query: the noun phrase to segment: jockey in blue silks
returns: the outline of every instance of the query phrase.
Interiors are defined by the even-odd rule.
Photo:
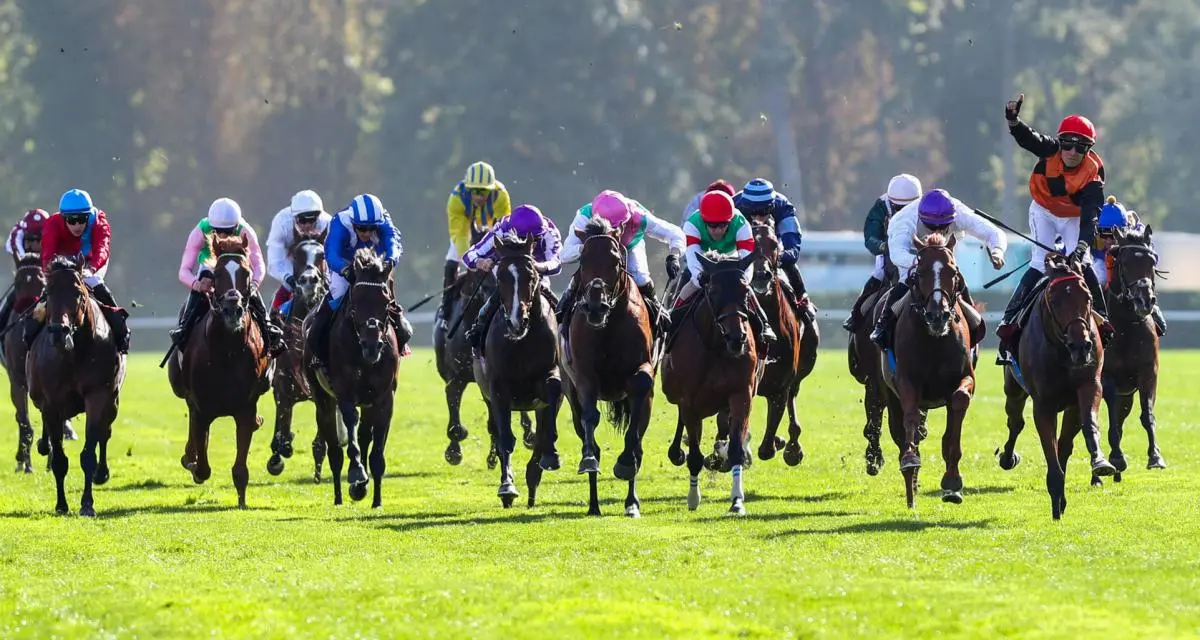
[[[1114,258],[1110,250],[1115,243],[1115,235],[1118,230],[1127,231],[1143,231],[1146,225],[1136,218],[1135,212],[1131,212],[1113,196],[1109,195],[1105,205],[1101,207],[1097,220],[1097,231],[1092,250],[1092,267],[1103,289],[1107,290],[1110,286],[1113,274]],[[1152,307],[1151,316],[1157,333],[1161,338],[1166,332],[1166,323],[1160,307],[1156,304]]]
[[[783,247],[780,258],[779,264],[797,301],[797,311],[810,323],[815,320],[815,313],[806,293],[806,288],[797,265],[802,239],[802,233],[796,214],[794,205],[782,194],[775,191],[771,182],[761,178],[753,178],[733,198],[735,206],[750,222],[761,221],[769,217],[774,226],[774,231]]]

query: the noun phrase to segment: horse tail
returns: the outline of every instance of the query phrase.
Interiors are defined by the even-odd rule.
[[[624,434],[630,426],[631,413],[626,399],[618,401],[608,402],[608,417],[609,421],[619,434]]]

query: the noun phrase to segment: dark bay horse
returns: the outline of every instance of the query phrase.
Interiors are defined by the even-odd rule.
[[[618,234],[605,219],[594,215],[584,231],[575,233],[583,242],[576,276],[579,286],[577,310],[571,317],[569,345],[560,341],[560,359],[566,375],[565,393],[572,410],[575,429],[583,444],[579,472],[589,474],[589,515],[600,515],[597,480],[601,450],[594,439],[601,415],[598,407],[601,400],[608,403],[611,423],[624,435],[624,447],[613,468],[615,477],[629,482],[624,511],[630,517],[640,517],[640,502],[636,493],[636,477],[642,462],[642,441],[651,416],[655,369],[650,311],[627,268],[627,256]]]
[[[16,455],[16,470],[32,473],[32,444],[34,440],[34,430],[29,418],[28,389],[26,374],[26,354],[28,350],[22,334],[22,317],[36,304],[44,289],[46,282],[41,266],[40,254],[28,254],[18,262],[13,281],[14,298],[5,326],[0,327],[4,332],[0,347],[0,360],[7,371],[11,398],[15,411],[15,418],[18,428],[18,445]]]
[[[245,496],[249,478],[247,459],[253,435],[263,421],[257,413],[257,401],[270,387],[270,357],[257,323],[250,317],[248,296],[257,294],[251,291],[251,272],[244,241],[237,236],[215,238],[213,251],[217,258],[213,271],[214,285],[209,297],[210,307],[168,364],[168,378],[175,396],[187,402],[190,434],[180,464],[191,473],[194,483],[203,485],[211,476],[208,452],[210,426],[218,417],[232,417],[236,425],[236,455],[231,475],[238,495],[238,507],[246,508]]]
[[[1101,342],[1090,295],[1080,269],[1089,268],[1056,253],[1048,253],[1045,264],[1045,279],[1031,295],[1027,322],[1019,333],[1015,366],[1005,366],[1006,411],[1009,436],[997,460],[1003,469],[1010,470],[1021,461],[1014,449],[1017,438],[1024,427],[1023,411],[1027,398],[1033,399],[1033,415],[1047,465],[1046,485],[1051,501],[1053,519],[1059,520],[1066,507],[1065,488],[1065,468],[1072,451],[1074,437],[1082,430],[1086,447],[1091,457],[1091,472],[1097,476],[1113,475],[1116,470],[1105,458],[1099,446],[1097,415],[1101,394],[1101,375],[1105,351]],[[1060,411],[1063,415],[1060,435],[1057,422]]]
[[[900,469],[905,479],[907,505],[914,508],[921,460],[918,444],[923,437],[921,430],[927,410],[945,407],[946,427],[942,440],[942,454],[946,467],[941,483],[943,501],[958,504],[962,502],[963,482],[959,466],[962,455],[961,440],[962,425],[975,389],[975,379],[970,327],[962,309],[967,303],[960,295],[966,286],[954,256],[955,237],[933,233],[923,240],[914,236],[913,245],[916,252],[908,294],[899,301],[904,306],[896,315],[894,348],[881,354],[879,364],[888,410],[889,430],[899,450]],[[873,317],[877,317],[886,302],[879,301]]]
[[[758,452],[759,459],[768,460],[774,457],[777,451],[782,450],[785,463],[791,466],[800,465],[804,455],[800,442],[801,427],[797,417],[796,401],[801,381],[810,375],[815,365],[819,340],[816,325],[803,323],[795,311],[794,304],[785,293],[779,273],[780,243],[774,232],[772,224],[755,224],[753,228],[756,247],[751,285],[756,293],[777,337],[764,355],[766,364],[757,388],[757,395],[766,398],[768,403],[767,424]],[[789,421],[787,445],[776,434],[786,408]]]
[[[880,365],[880,350],[869,338],[874,324],[869,321],[878,302],[887,298],[887,292],[897,281],[897,269],[888,260],[885,281],[878,291],[864,299],[860,305],[861,320],[856,325],[849,338],[847,350],[849,370],[853,378],[865,387],[862,403],[866,420],[862,431],[867,443],[864,455],[867,475],[877,476],[885,463],[880,442],[886,400],[884,396]]]
[[[314,393],[318,429],[327,447],[334,492],[334,505],[342,504],[341,477],[344,445],[349,465],[347,480],[351,499],[357,501],[365,499],[368,481],[363,459],[367,459],[374,484],[372,508],[382,507],[381,485],[386,469],[385,448],[393,415],[400,357],[395,327],[389,310],[394,302],[390,269],[372,247],[358,249],[353,258],[353,280],[330,324],[328,372],[307,366],[310,386]],[[306,352],[304,361],[312,362]]]
[[[1110,461],[1117,470],[1113,481],[1121,482],[1121,473],[1127,469],[1127,460],[1121,448],[1124,421],[1131,411],[1135,393],[1139,395],[1141,408],[1140,421],[1148,436],[1148,469],[1164,469],[1166,464],[1158,448],[1154,410],[1157,389],[1159,340],[1150,313],[1157,301],[1155,290],[1156,268],[1158,257],[1151,244],[1152,229],[1148,226],[1142,230],[1126,232],[1118,229],[1115,234],[1116,244],[1110,251],[1113,257],[1113,271],[1106,295],[1109,318],[1116,331],[1111,343],[1106,347],[1102,378],[1103,397],[1108,409],[1109,427]],[[1101,484],[1100,476],[1093,476],[1093,484]]]
[[[753,253],[740,259],[710,255],[700,255],[702,288],[688,304],[693,306],[672,338],[662,364],[662,387],[667,400],[678,407],[678,423],[686,426],[688,441],[687,465],[690,473],[688,508],[694,511],[700,504],[699,475],[705,462],[701,449],[703,419],[727,411],[730,434],[727,457],[731,468],[732,480],[730,513],[745,515],[742,467],[750,460],[746,452],[751,402],[756,390],[759,357],[747,310],[750,286],[745,273],[754,259]]]
[[[303,349],[305,341],[303,323],[308,314],[322,301],[327,289],[327,271],[323,243],[323,233],[316,232],[304,237],[297,232],[297,241],[288,249],[292,261],[294,286],[287,313],[276,318],[283,330],[286,348],[276,359],[272,384],[276,411],[274,434],[271,444],[272,454],[267,463],[267,470],[272,475],[279,475],[285,468],[284,459],[292,457],[294,434],[292,430],[293,408],[298,403],[312,400],[312,392],[304,370]],[[323,462],[326,454],[325,441],[316,432],[311,446],[314,460],[313,482],[320,482]]]
[[[475,377],[488,408],[489,424],[500,458],[500,482],[498,494],[504,507],[509,508],[518,494],[513,478],[511,458],[515,445],[511,414],[515,410],[536,411],[536,437],[531,457],[526,467],[526,483],[529,491],[528,506],[534,506],[543,471],[553,471],[560,467],[559,457],[555,449],[557,416],[562,400],[562,385],[557,356],[557,331],[553,301],[548,301],[532,253],[534,240],[519,238],[513,235],[497,235],[494,240],[499,256],[496,268],[500,309],[486,329],[482,357],[474,358]]]
[[[456,291],[450,309],[443,310],[445,327],[435,326],[433,340],[437,369],[443,381],[448,412],[447,435],[449,442],[444,454],[445,460],[452,465],[459,465],[463,457],[460,443],[468,437],[469,432],[462,422],[460,412],[463,393],[468,385],[475,382],[470,342],[466,335],[471,320],[477,316],[484,303],[496,290],[496,278],[488,271],[469,271],[455,282]],[[521,412],[521,424],[523,431],[523,444],[531,450],[534,442],[531,419],[526,412]],[[487,462],[489,470],[497,465],[498,457],[494,438],[490,438],[491,442]]]
[[[85,284],[80,263],[64,257],[57,257],[49,265],[45,295],[45,329],[34,338],[26,359],[27,377],[30,397],[40,412],[57,487],[56,513],[68,513],[64,485],[68,462],[63,446],[64,425],[67,419],[82,412],[86,415],[85,441],[80,454],[80,464],[85,478],[79,515],[94,516],[92,485],[104,485],[108,480],[107,446],[118,411],[120,390],[125,374],[125,357],[118,352],[111,329],[99,305]]]

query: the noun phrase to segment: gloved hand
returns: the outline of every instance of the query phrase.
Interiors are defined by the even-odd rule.
[[[395,261],[389,258],[386,258],[382,261],[386,271],[392,271],[395,267]]]
[[[665,268],[668,280],[674,280],[679,276],[681,269],[680,259],[678,255],[669,254],[666,259]]]
[[[1071,255],[1071,258],[1085,265],[1090,264],[1091,260],[1090,246],[1087,242],[1079,241]]]
[[[1010,125],[1015,124],[1018,119],[1024,96],[1023,92],[1018,95],[1017,100],[1010,101],[1006,104],[1005,111],[1005,115],[1006,119]]]
[[[349,282],[353,280],[354,275],[352,266],[348,265],[341,270],[340,274],[343,278]]]
[[[798,252],[792,251],[786,251],[781,254],[780,261],[782,265],[787,266],[793,265],[797,262],[798,258]]]
[[[1005,262],[1005,258],[1003,253],[998,249],[994,248],[989,251],[989,257],[994,268],[998,270],[1004,266]]]

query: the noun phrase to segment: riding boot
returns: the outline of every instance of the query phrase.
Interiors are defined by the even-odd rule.
[[[775,341],[777,337],[772,328],[769,319],[760,304],[756,294],[752,290],[749,295],[749,298],[752,315],[760,325],[759,330],[759,334],[762,338],[765,344],[769,344]]]
[[[1094,270],[1089,266],[1083,269],[1083,278],[1092,296],[1092,308],[1101,318],[1098,329],[1100,333],[1102,345],[1107,346],[1115,334],[1115,329],[1109,321],[1105,293]]]
[[[996,362],[999,366],[1009,364],[1012,338],[1015,338],[1017,316],[1026,303],[1029,295],[1042,277],[1042,273],[1031,267],[1023,274],[1022,278],[1015,289],[1007,305],[1001,322],[996,333],[1000,340]]]
[[[894,306],[909,290],[907,283],[899,282],[890,290],[881,313],[875,324],[869,337],[872,342],[882,349],[892,349],[892,330],[896,320]]]
[[[441,300],[436,314],[438,318],[440,326],[444,329],[447,324],[447,317],[450,313],[450,309],[456,290],[453,286],[457,279],[459,262],[447,260],[444,265],[443,282],[443,290],[441,296]]]
[[[494,294],[489,296],[480,310],[474,323],[467,333],[468,342],[477,352],[482,355],[487,329],[499,307],[497,296]]]
[[[1152,307],[1151,316],[1158,336],[1161,337],[1165,335],[1167,326],[1166,323],[1165,318],[1160,307],[1156,304]]]
[[[271,356],[279,356],[286,348],[282,329],[268,318],[266,307],[258,291],[252,291],[248,298],[251,314],[267,342],[268,350]]]
[[[650,280],[643,285],[639,285],[638,288],[644,300],[650,315],[650,324],[652,331],[652,335],[657,335],[661,330],[664,324],[664,316],[662,308],[656,297],[655,292],[654,282]]]
[[[127,354],[130,346],[131,335],[126,320],[129,312],[119,308],[110,290],[105,283],[101,282],[91,289],[93,295],[103,306],[102,311],[113,333],[114,343],[119,353]]]
[[[862,320],[862,316],[860,311],[860,307],[867,298],[880,290],[883,286],[883,282],[873,277],[870,277],[852,306],[850,316],[841,324],[846,331],[853,333],[858,325]]]
[[[798,307],[796,310],[802,316],[804,320],[811,324],[815,321],[815,312],[810,300],[807,295],[806,286],[797,264],[793,262],[781,264],[782,269],[787,277],[795,295]]]
[[[185,344],[191,329],[201,312],[201,304],[205,299],[205,294],[192,290],[189,294],[184,306],[180,313],[177,327],[169,331],[172,344],[180,348]]]
[[[0,329],[7,327],[10,318],[13,305],[15,301],[16,292],[13,288],[5,298],[0,309]]]
[[[327,294],[315,313],[306,338],[306,346],[310,356],[310,361],[316,368],[323,369],[327,367],[328,333],[334,311],[331,297]]]
[[[401,353],[405,353],[405,348],[415,334],[412,325],[404,313],[402,306],[392,301],[388,308],[390,320],[395,330],[397,342],[397,346]]]
[[[564,326],[569,324],[574,304],[578,274],[573,274],[561,296],[555,310],[556,320],[559,324]]]

